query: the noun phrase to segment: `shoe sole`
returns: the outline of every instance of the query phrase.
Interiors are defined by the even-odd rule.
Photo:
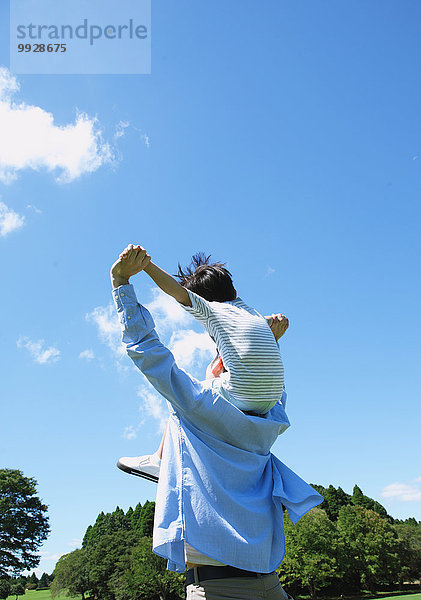
[[[133,469],[123,464],[118,461],[117,463],[117,467],[121,470],[129,474],[137,476],[146,479],[155,483],[158,483],[159,479],[158,477]]]

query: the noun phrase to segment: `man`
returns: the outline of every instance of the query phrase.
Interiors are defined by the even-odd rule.
[[[130,357],[151,383],[169,402],[170,418],[164,447],[156,501],[153,543],[154,552],[168,560],[168,569],[181,572],[186,568],[186,547],[198,557],[194,562],[187,560],[187,598],[192,600],[203,598],[215,600],[229,597],[244,600],[286,598],[275,572],[285,554],[282,507],[285,506],[294,522],[323,500],[320,495],[269,452],[277,437],[290,425],[285,410],[286,396],[264,416],[247,415],[225,399],[213,386],[213,380],[200,382],[178,367],[171,352],[161,343],[155,331],[153,319],[147,310],[138,303],[129,279],[149,265],[150,258],[143,248],[136,252],[132,252],[129,259],[116,261],[111,269],[113,295],[123,332],[123,341]]]

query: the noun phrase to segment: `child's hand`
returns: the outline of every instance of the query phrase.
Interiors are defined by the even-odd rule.
[[[289,326],[289,322],[288,318],[284,315],[279,313],[271,316],[265,317],[272,332],[277,342],[284,334]]]
[[[118,260],[111,266],[111,277],[114,287],[128,283],[130,277],[145,269],[150,262],[151,258],[144,248],[130,244],[123,251],[120,255]]]

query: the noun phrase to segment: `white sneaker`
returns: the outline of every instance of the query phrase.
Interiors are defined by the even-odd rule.
[[[126,472],[149,480],[154,482],[158,482],[159,478],[161,460],[154,454],[152,455],[147,455],[135,457],[123,457],[118,460],[117,465],[118,468]]]

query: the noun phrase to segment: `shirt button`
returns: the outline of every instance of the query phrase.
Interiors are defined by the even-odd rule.
[[[131,318],[131,316],[128,316],[127,319],[130,320]]]
[[[122,297],[126,296],[125,295],[123,291],[120,295]]]

